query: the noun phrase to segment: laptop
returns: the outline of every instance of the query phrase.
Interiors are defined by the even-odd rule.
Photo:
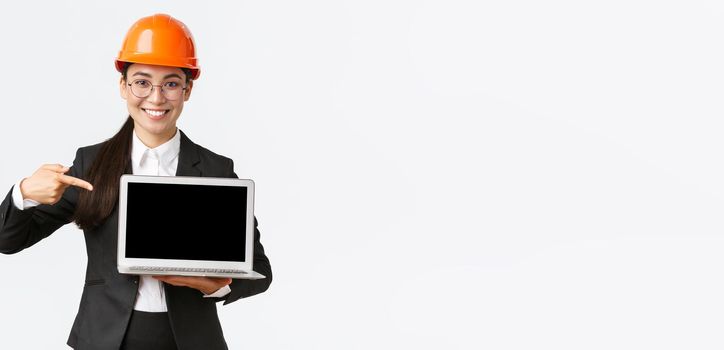
[[[225,178],[123,175],[120,180],[118,245],[117,265],[119,273],[141,275],[173,275],[223,277],[247,279],[266,278],[253,270],[254,222],[253,208],[254,186],[253,180]]]

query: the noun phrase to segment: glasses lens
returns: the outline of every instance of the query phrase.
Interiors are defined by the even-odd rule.
[[[135,80],[130,84],[131,88],[131,92],[137,97],[142,98],[149,96],[152,90],[152,86],[150,82],[146,80]]]
[[[175,82],[168,82],[163,85],[162,90],[163,93],[165,97],[169,100],[176,100],[180,98],[183,91],[183,89],[179,83]]]

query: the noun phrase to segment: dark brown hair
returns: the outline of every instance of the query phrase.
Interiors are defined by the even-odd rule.
[[[129,116],[119,131],[112,137],[103,143],[95,159],[86,174],[86,180],[95,186],[93,191],[80,191],[75,213],[73,218],[78,227],[84,230],[99,226],[113,211],[118,201],[120,177],[130,169],[132,133],[134,128],[133,119]]]
[[[101,147],[92,164],[85,174],[85,179],[93,185],[93,191],[80,191],[76,208],[73,218],[78,227],[84,230],[91,229],[101,225],[114,210],[118,202],[120,178],[123,174],[131,172],[131,161],[132,135],[134,127],[134,122],[130,114],[122,127],[114,136],[102,143]],[[125,83],[127,77],[127,71],[131,64],[126,64],[122,71],[122,78]],[[191,69],[181,68],[185,73],[187,85],[191,78]]]

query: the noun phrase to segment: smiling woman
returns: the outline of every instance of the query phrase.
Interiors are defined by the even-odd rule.
[[[176,122],[183,110],[184,102],[189,99],[193,85],[192,79],[179,68],[163,66],[140,64],[130,64],[124,68],[124,72],[120,84],[120,91],[122,98],[126,100],[129,113],[134,122],[134,128],[147,147],[154,148],[171,138],[176,131]]]
[[[121,75],[119,85],[121,98],[125,100],[129,116],[125,123],[115,135],[102,143],[79,148],[72,166],[68,167],[58,164],[44,164],[32,175],[19,181],[0,205],[0,252],[10,254],[28,248],[66,224],[74,222],[84,231],[88,260],[85,285],[79,309],[67,343],[75,349],[227,349],[214,302],[221,301],[225,304],[268,290],[272,277],[271,267],[261,244],[258,228],[254,230],[254,270],[267,277],[259,280],[180,276],[135,276],[119,274],[116,263],[118,199],[120,176],[124,174],[167,176],[185,176],[236,177],[232,160],[212,152],[192,142],[176,125],[185,103],[190,98],[194,80],[200,77],[193,38],[184,24],[168,15],[159,14],[138,20],[129,31],[115,65]],[[162,217],[158,220],[175,220]]]

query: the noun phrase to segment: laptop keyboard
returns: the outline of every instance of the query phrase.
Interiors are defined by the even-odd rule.
[[[248,274],[247,272],[242,270],[228,269],[199,268],[187,268],[165,267],[160,267],[138,266],[132,266],[129,270],[140,271],[145,271],[172,272],[187,272],[210,273],[225,273],[244,274]]]

